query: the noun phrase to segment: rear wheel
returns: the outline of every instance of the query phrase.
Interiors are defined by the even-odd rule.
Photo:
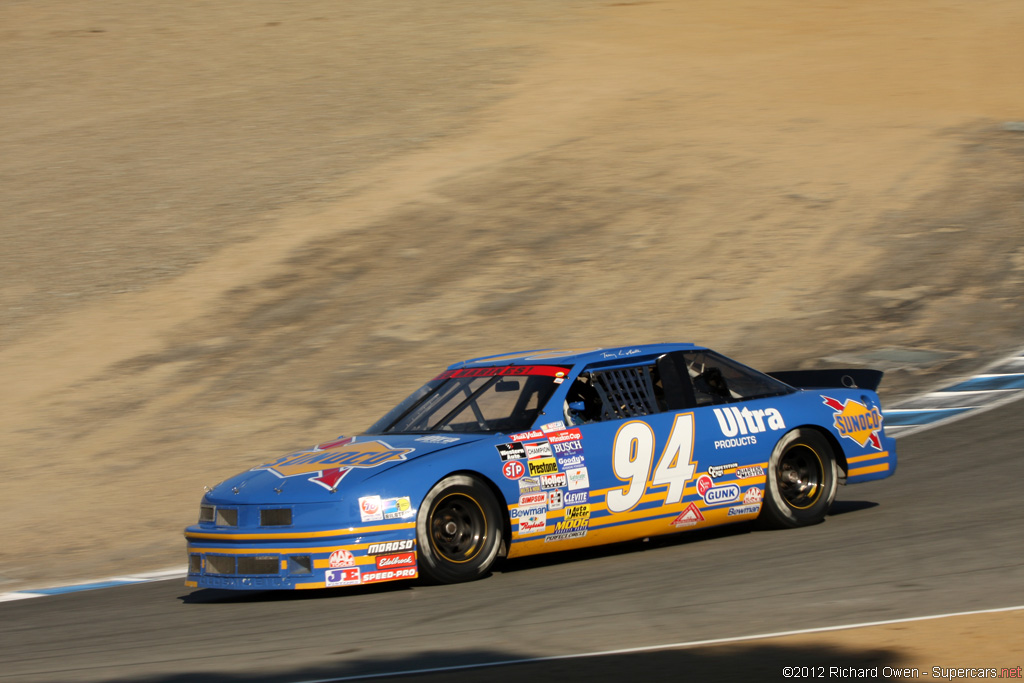
[[[465,475],[450,475],[434,486],[424,499],[417,516],[417,536],[419,571],[426,579],[441,583],[452,583],[473,580],[486,574],[497,557],[502,539],[501,511],[490,489],[478,479]]]
[[[838,483],[835,458],[830,443],[819,433],[810,429],[796,429],[783,436],[774,449],[769,463],[765,498],[760,517],[764,525],[774,527],[799,527],[818,523],[823,520],[835,497]]]

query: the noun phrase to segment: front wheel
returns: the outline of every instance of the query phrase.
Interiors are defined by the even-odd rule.
[[[812,429],[795,429],[782,437],[773,451],[769,462],[765,499],[759,520],[767,527],[797,527],[815,524],[823,520],[835,497],[838,483],[837,467],[832,449],[825,437]]]
[[[423,500],[417,518],[417,541],[419,557],[419,571],[426,579],[441,583],[453,583],[473,580],[486,574],[497,557],[502,539],[501,511],[490,489],[478,479],[465,475],[451,475],[436,484]]]

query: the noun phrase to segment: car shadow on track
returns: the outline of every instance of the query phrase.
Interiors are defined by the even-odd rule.
[[[742,682],[784,680],[788,678],[806,679],[814,677],[868,680],[887,680],[885,667],[899,667],[904,657],[898,650],[845,648],[813,643],[786,645],[759,642],[712,647],[654,650],[615,654],[566,656],[530,662],[531,655],[493,650],[447,650],[383,659],[351,659],[334,664],[301,667],[288,671],[249,673],[192,671],[153,677],[130,679],[142,683],[240,683],[280,683],[302,681],[325,683],[332,681],[370,679],[377,681],[432,683],[520,683],[531,680],[548,681],[623,681],[638,680]]]

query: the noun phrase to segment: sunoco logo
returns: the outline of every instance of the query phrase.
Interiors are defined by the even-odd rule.
[[[882,416],[878,408],[873,406],[869,409],[865,404],[849,399],[842,403],[835,399],[822,395],[823,401],[827,406],[835,411],[834,422],[835,428],[841,436],[852,440],[862,447],[869,443],[877,450],[882,450],[879,435],[882,423]]]

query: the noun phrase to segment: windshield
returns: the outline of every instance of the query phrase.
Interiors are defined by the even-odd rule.
[[[524,431],[532,426],[546,402],[568,372],[568,368],[557,366],[500,366],[465,368],[446,371],[413,393],[369,429],[367,434],[442,432],[485,433]]]

